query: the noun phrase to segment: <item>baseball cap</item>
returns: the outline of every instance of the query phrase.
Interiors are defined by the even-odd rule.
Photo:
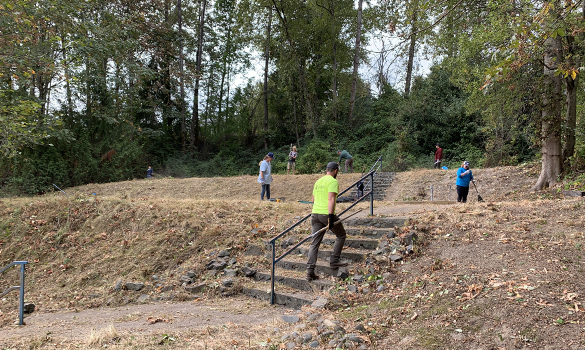
[[[469,166],[470,165],[469,161],[464,161],[464,165]]]
[[[339,166],[338,165],[336,162],[329,162],[327,165],[327,169],[331,169],[333,170],[338,169]]]
[[[270,152],[266,155],[272,158],[274,158],[274,154],[271,152]]]

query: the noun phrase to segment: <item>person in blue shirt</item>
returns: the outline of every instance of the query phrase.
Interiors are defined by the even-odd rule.
[[[457,174],[456,189],[457,187],[457,202],[466,203],[469,190],[469,186],[471,181],[475,182],[471,170],[469,169],[470,163],[467,161],[463,161],[461,168],[458,169]]]
[[[261,200],[264,200],[264,195],[266,194],[267,199],[270,200],[270,185],[272,181],[271,168],[271,162],[274,158],[274,154],[270,151],[259,164],[260,170],[258,180],[262,187],[261,194]]]
[[[147,170],[147,178],[152,178],[153,170],[151,166],[149,166]]]

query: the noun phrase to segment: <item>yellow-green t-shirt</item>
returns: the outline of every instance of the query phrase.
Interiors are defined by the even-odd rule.
[[[339,185],[337,180],[330,175],[326,175],[321,178],[315,183],[313,191],[314,201],[312,213],[329,215],[328,208],[328,198],[329,192],[339,193]]]

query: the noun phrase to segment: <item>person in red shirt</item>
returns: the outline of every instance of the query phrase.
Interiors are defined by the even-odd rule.
[[[441,164],[443,156],[442,151],[442,150],[439,145],[440,144],[436,144],[436,148],[434,160],[434,168],[437,169],[441,169]]]

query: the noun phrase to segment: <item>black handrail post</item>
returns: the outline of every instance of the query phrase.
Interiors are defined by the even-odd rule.
[[[19,325],[21,326],[23,325],[24,303],[24,294],[25,272],[25,264],[28,262],[21,262],[20,277],[20,287],[19,308]]]
[[[373,216],[373,212],[374,196],[374,173],[371,173],[371,181],[372,187],[371,185],[370,203],[370,216]]]
[[[271,279],[271,305],[274,305],[275,301],[274,281],[275,271],[275,247],[276,241],[272,241],[271,243],[272,247],[272,260]]]

